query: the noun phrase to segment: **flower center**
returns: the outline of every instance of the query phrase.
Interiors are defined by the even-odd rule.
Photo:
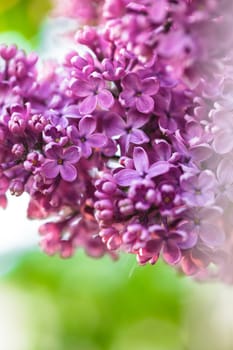
[[[200,195],[201,194],[201,190],[199,189],[195,189],[195,193],[196,195]]]
[[[200,219],[198,218],[194,218],[194,224],[196,225],[200,225]]]
[[[167,196],[164,198],[164,202],[167,204],[171,202],[171,198]]]

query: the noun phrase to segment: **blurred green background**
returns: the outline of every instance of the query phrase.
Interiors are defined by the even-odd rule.
[[[0,303],[0,350],[233,350],[233,295],[231,287],[215,284],[210,285],[197,283],[191,279],[182,277],[174,270],[161,262],[154,266],[138,267],[133,256],[122,255],[120,261],[114,262],[108,257],[98,260],[91,259],[79,251],[74,258],[67,260],[46,256],[36,247],[16,253],[9,251],[0,257],[1,268]],[[0,42],[14,43],[28,51],[37,50],[41,51],[53,25],[57,26],[57,19],[52,19],[48,27],[46,17],[52,7],[48,0],[0,0]],[[5,233],[8,227],[3,227]]]

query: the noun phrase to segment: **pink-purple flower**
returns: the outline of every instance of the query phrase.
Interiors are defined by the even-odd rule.
[[[129,186],[133,181],[143,179],[143,178],[150,179],[160,175],[162,175],[168,172],[170,167],[168,162],[162,161],[154,162],[151,166],[146,152],[142,147],[135,147],[133,154],[133,161],[135,169],[123,169],[116,173],[115,176],[116,182],[121,186]]]
[[[229,0],[217,1],[202,0],[194,1],[143,0],[139,1],[104,0],[82,1],[71,4],[72,14],[67,7],[66,15],[77,16],[79,22],[92,25],[81,26],[75,37],[78,46],[67,52],[63,63],[52,61],[37,65],[37,56],[33,53],[28,55],[14,46],[0,46],[0,206],[6,208],[8,192],[17,197],[26,192],[29,196],[28,215],[29,219],[52,220],[40,226],[41,246],[49,255],[58,254],[63,258],[71,257],[79,247],[95,258],[108,253],[115,259],[120,251],[135,255],[139,264],[155,264],[160,256],[170,265],[177,265],[179,271],[207,278],[218,277],[233,283],[232,235],[233,187],[232,66],[232,56],[233,38],[231,34],[233,5]]]
[[[49,179],[53,179],[60,175],[63,180],[70,182],[74,181],[77,177],[78,172],[75,166],[80,158],[80,147],[72,146],[65,149],[61,146],[53,144],[48,146],[45,150],[45,154],[47,158],[43,164],[41,169],[44,176]]]
[[[139,112],[147,114],[152,112],[155,104],[153,97],[158,92],[159,88],[159,83],[157,78],[153,77],[146,78],[142,79],[135,73],[129,73],[123,78],[122,82],[122,86],[123,90],[120,95],[120,97],[126,107],[132,107],[136,108]]]
[[[79,109],[80,113],[85,115],[91,113],[99,106],[100,108],[108,110],[114,103],[114,99],[112,93],[106,88],[106,84],[104,80],[99,77],[90,76],[87,81],[74,79],[71,82],[71,89],[75,95],[82,98],[82,100],[79,105]]]
[[[77,129],[74,125],[72,125],[67,128],[67,132],[70,137],[71,141],[81,149],[81,153],[83,157],[87,158],[91,155],[94,148],[101,148],[106,144],[108,140],[106,136],[100,133],[96,132],[95,132],[97,125],[96,120],[94,117],[90,116],[85,116],[79,121],[79,125]]]

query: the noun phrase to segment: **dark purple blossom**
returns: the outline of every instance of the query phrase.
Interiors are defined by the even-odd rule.
[[[191,206],[204,206],[213,205],[215,198],[215,194],[216,180],[214,174],[210,171],[206,170],[197,175],[189,174],[187,173],[181,176],[180,181],[181,188],[182,192],[182,197],[185,202]]]
[[[149,257],[158,256],[162,250],[162,254],[165,261],[171,265],[176,264],[181,260],[182,255],[180,246],[188,248],[192,247],[195,243],[195,241],[191,242],[188,238],[187,234],[183,231],[168,231],[159,225],[154,225],[149,227],[149,231],[151,238],[146,243],[144,247],[139,250],[139,255],[147,256]]]
[[[153,181],[149,179],[141,179],[139,180],[134,180],[130,186],[128,193],[128,197],[129,197],[134,205],[136,210],[143,210],[145,211],[149,209],[153,204],[155,205],[157,201],[156,191],[155,189],[155,185]]]
[[[181,197],[179,191],[175,185],[174,183],[168,181],[171,179],[168,179],[166,183],[166,181],[162,181],[162,182],[159,186],[156,191],[156,203],[161,211],[162,215],[171,215],[173,214],[173,210],[181,205]]]

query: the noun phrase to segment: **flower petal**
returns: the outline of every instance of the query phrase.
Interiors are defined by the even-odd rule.
[[[152,112],[154,108],[154,102],[153,98],[145,94],[143,94],[139,97],[136,97],[136,107],[139,112],[147,114],[148,113]]]
[[[140,177],[137,172],[136,170],[130,169],[124,169],[122,170],[121,170],[117,173],[114,176],[115,179],[118,185],[123,186],[129,186],[132,182],[132,181],[140,179]]]
[[[137,129],[133,129],[131,133],[129,135],[129,142],[133,143],[134,144],[140,144],[149,142],[149,138],[148,137],[144,132],[144,131]]]
[[[67,127],[67,134],[71,140],[74,144],[79,144],[80,142],[81,135],[80,134],[78,130],[74,125],[71,125]]]
[[[224,131],[219,132],[215,137],[213,143],[213,147],[216,153],[220,154],[224,154],[229,152],[232,150],[233,146],[233,139],[231,130],[227,131],[224,130]]]
[[[148,178],[153,178],[153,177],[161,175],[167,173],[169,171],[170,167],[169,163],[161,161],[160,161],[156,163],[155,163],[149,168],[148,173]]]
[[[75,92],[76,96],[82,97],[86,97],[92,94],[92,91],[89,83],[84,81],[78,80],[75,78],[73,79],[72,79],[70,84],[70,88]]]
[[[153,145],[154,147],[155,152],[158,159],[161,160],[166,161],[170,159],[172,155],[171,146],[168,142],[162,139],[157,139],[159,140],[155,140]]]
[[[220,162],[217,167],[217,177],[221,185],[232,184],[233,182],[233,159],[230,158],[232,157],[226,157],[228,158],[223,158]]]
[[[200,230],[200,236],[203,241],[208,245],[212,247],[215,247],[223,244],[225,239],[225,235],[224,231],[220,228],[219,228],[217,224],[209,223],[202,223]]]
[[[83,113],[83,115],[92,113],[95,109],[97,105],[97,96],[95,95],[91,95],[87,97],[79,104],[79,110],[82,115]]]
[[[127,126],[129,126],[135,128],[140,128],[145,125],[148,121],[149,119],[148,115],[143,114],[139,112],[135,109],[130,109],[127,116]]]
[[[77,177],[77,169],[73,166],[75,165],[69,164],[71,163],[65,161],[61,167],[60,166],[60,171],[61,177],[62,177],[64,181],[70,182],[74,181]]]
[[[216,181],[215,176],[213,172],[209,170],[205,170],[203,171],[202,171],[198,178],[198,187],[204,190],[212,189],[216,183]]]
[[[213,151],[209,144],[202,144],[200,145],[192,146],[190,149],[190,155],[193,160],[196,161],[200,162],[208,159],[213,153]]]
[[[159,83],[157,79],[153,77],[149,78],[147,78],[143,80],[142,85],[143,89],[143,93],[150,96],[154,95],[158,92],[159,88]]]
[[[64,117],[74,119],[81,118],[78,106],[76,105],[70,105],[68,106],[63,109],[63,113]]]
[[[122,83],[123,88],[127,90],[140,91],[142,86],[141,87],[141,83],[137,74],[133,73],[129,73],[123,78]]]
[[[176,245],[176,243],[171,240],[169,240],[164,244],[163,251],[163,257],[165,261],[166,262],[171,265],[177,264],[181,259],[182,255],[181,254],[180,248]]]
[[[107,136],[111,137],[114,136],[119,136],[125,133],[126,124],[125,123],[123,119],[118,115],[114,113],[107,113],[105,117],[104,116],[103,126]]]
[[[145,150],[141,147],[135,147],[133,153],[133,158],[135,167],[140,176],[144,176],[143,175],[147,174],[149,166],[149,161],[148,156]]]
[[[47,157],[51,159],[55,159],[62,158],[62,155],[63,151],[62,147],[56,144],[49,143],[51,144],[46,145],[45,149],[45,153]]]
[[[82,142],[84,143],[80,143],[81,151],[82,156],[86,158],[89,158],[92,153],[92,149],[88,142]]]
[[[104,109],[108,109],[114,104],[114,100],[113,96],[110,91],[106,90],[108,89],[104,89],[100,91],[97,96],[98,102],[99,105]]]
[[[48,160],[43,164],[41,169],[42,173],[46,178],[51,179],[52,179],[58,176],[59,172],[59,166],[56,160]]]
[[[100,133],[96,133],[91,135],[87,138],[88,144],[92,147],[93,147],[97,148],[102,147],[106,144],[107,144],[108,138],[104,135]]]
[[[89,135],[91,134],[95,131],[96,127],[96,119],[94,117],[90,116],[85,116],[80,120],[79,125],[80,134],[83,136]]]
[[[66,161],[68,161],[73,164],[77,162],[80,158],[80,148],[75,146],[72,146],[68,148],[64,151],[63,159]]]
[[[119,98],[120,96],[120,101],[123,101],[123,104],[127,107],[133,107],[135,103],[135,92],[132,90],[123,90],[125,91],[121,92]]]
[[[145,254],[146,255],[151,256],[155,254],[159,254],[162,247],[163,239],[159,238],[155,239],[152,239],[147,242],[145,248],[144,247],[143,251]]]

